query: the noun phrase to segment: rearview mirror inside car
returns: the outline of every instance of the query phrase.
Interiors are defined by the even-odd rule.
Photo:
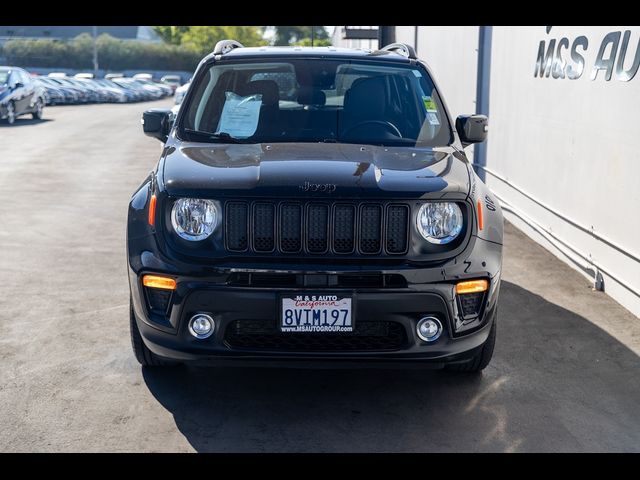
[[[151,109],[143,112],[142,124],[145,135],[156,138],[164,143],[166,142],[173,122],[173,112],[169,109]]]
[[[456,129],[464,147],[474,143],[480,143],[486,140],[488,132],[488,118],[484,115],[474,114],[476,115],[460,115],[456,120]]]

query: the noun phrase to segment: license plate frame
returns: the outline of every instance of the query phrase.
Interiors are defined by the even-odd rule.
[[[291,292],[289,293],[283,293],[278,296],[277,309],[278,307],[278,331],[285,334],[307,333],[310,334],[352,334],[355,329],[355,292]],[[322,325],[324,318],[328,319],[327,323],[332,322],[331,314],[324,315],[320,314],[319,325],[313,325],[313,318],[311,318],[311,324],[307,325],[307,319],[306,314],[300,314],[303,316],[298,318],[303,325],[298,325],[294,313],[293,324],[289,325],[285,323],[286,318],[285,311],[285,301],[295,301],[300,296],[303,302],[338,302],[338,309],[331,305],[329,310],[343,310],[345,305],[348,304],[348,316],[350,320],[350,324],[344,325],[340,316],[335,325]],[[301,307],[301,310],[313,310],[312,305]]]

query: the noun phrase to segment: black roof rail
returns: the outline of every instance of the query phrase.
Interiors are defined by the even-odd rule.
[[[417,55],[415,49],[411,45],[403,43],[393,43],[385,46],[379,50],[384,51],[388,51],[397,53],[410,59],[417,59]]]
[[[245,48],[242,44],[234,40],[226,39],[217,42],[213,51],[213,55],[223,55],[227,53],[236,48]]]

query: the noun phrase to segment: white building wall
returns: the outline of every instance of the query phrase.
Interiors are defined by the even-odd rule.
[[[477,51],[478,45],[479,27],[475,26],[419,26],[418,31],[417,54],[429,66],[442,93],[449,109],[454,118],[462,114],[476,113]],[[415,47],[415,26],[396,26],[396,41],[410,44]]]
[[[610,81],[605,81],[604,72],[599,72],[595,81],[590,78],[602,41],[608,33],[631,31],[623,67],[627,70],[631,68],[640,45],[640,27],[550,27],[517,27],[497,26],[492,28],[489,104],[490,129],[487,160],[486,182],[506,206],[505,217],[564,261],[584,273],[599,271],[604,281],[605,292],[640,317],[640,211],[640,157],[638,150],[640,127],[637,117],[640,110],[640,70],[631,81],[619,81],[614,73]],[[417,52],[430,66],[453,116],[476,112],[478,27],[469,26],[453,27],[419,26]],[[561,59],[574,67],[578,64],[571,59],[571,49],[578,36],[587,36],[587,50],[576,49],[584,58],[584,71],[579,79],[534,77],[540,42],[545,41],[545,51],[551,40],[555,38],[556,48],[562,38],[567,38],[569,47],[562,50]],[[397,26],[395,40],[415,45],[416,26]],[[612,48],[610,44],[604,51],[604,58],[611,56]],[[593,231],[595,235],[582,231],[580,226]],[[616,64],[622,51],[617,49]]]
[[[343,39],[345,26],[335,26],[332,36],[332,45],[336,47],[345,48],[349,48],[371,50],[376,50],[378,47],[378,43],[377,39]],[[370,29],[377,28],[377,26],[351,26],[348,28],[355,28]]]
[[[624,67],[630,68],[640,40],[640,27],[552,27],[547,35],[545,27],[493,27],[490,100],[490,133],[486,167],[526,193],[579,225],[590,229],[640,259],[640,158],[638,154],[640,98],[640,72],[630,81],[605,80],[603,71],[591,81],[592,69],[603,39],[609,32],[630,30],[631,34]],[[581,261],[585,266],[603,269],[605,291],[636,315],[640,316],[640,298],[621,285],[623,284],[640,293],[640,263],[549,211],[494,176],[487,174],[487,182],[494,192],[528,218],[593,261]],[[584,53],[585,65],[583,76],[575,80],[534,77],[539,42],[567,38],[571,46],[580,35],[586,36],[589,43]],[[567,258],[563,251],[580,261],[566,246],[551,247],[548,241],[517,217],[510,216],[512,221],[563,259]]]

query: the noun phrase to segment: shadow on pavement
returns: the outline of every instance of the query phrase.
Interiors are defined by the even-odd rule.
[[[427,451],[640,451],[640,417],[636,414],[640,393],[640,358],[621,343],[585,319],[511,283],[503,281],[496,352],[492,362],[482,375],[453,374],[439,371],[401,370],[291,370],[236,368],[227,369],[186,367],[163,371],[143,370],[144,379],[151,393],[174,417],[177,426],[196,451]]]
[[[34,125],[45,123],[53,121],[54,120],[46,118],[40,119],[36,119],[24,117],[16,118],[15,123],[11,125],[6,122],[6,120],[0,121],[0,128],[15,128],[23,126]]]

